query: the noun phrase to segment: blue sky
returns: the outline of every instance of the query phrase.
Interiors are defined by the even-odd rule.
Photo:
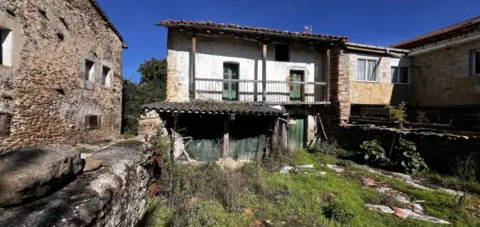
[[[97,0],[125,39],[129,46],[124,52],[124,78],[138,81],[140,76],[137,72],[139,65],[144,61],[153,57],[161,59],[166,56],[166,42],[167,34],[165,28],[153,26],[158,22],[165,19],[177,19],[210,21],[271,28],[280,30],[303,31],[305,25],[313,25],[313,32],[348,36],[352,42],[386,46],[466,19],[480,15],[480,0],[335,0],[331,1],[313,0]]]

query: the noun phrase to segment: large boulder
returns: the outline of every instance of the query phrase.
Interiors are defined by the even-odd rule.
[[[25,148],[16,150],[0,155],[0,207],[5,207],[18,205],[31,200],[42,197],[70,183],[82,170],[85,161],[80,158],[80,154],[71,147],[67,146],[51,146],[49,147]]]

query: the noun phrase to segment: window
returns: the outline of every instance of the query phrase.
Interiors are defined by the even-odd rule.
[[[290,71],[290,92],[289,97],[290,95],[290,101],[303,101],[304,93],[304,85],[297,82],[303,82],[304,80],[304,71],[295,70],[291,70],[293,71]]]
[[[410,68],[408,67],[393,67],[391,68],[392,72],[392,83],[397,84],[408,84],[409,82]]]
[[[275,60],[278,61],[289,61],[289,46],[286,44],[276,44],[275,47]]]
[[[87,115],[85,119],[85,128],[88,130],[99,129],[101,126],[101,117],[98,115]]]
[[[480,49],[478,49],[470,51],[470,74],[471,76],[480,75]]]
[[[94,79],[94,62],[93,62],[89,60],[85,60],[85,70],[84,79],[88,81],[93,81]]]
[[[103,66],[102,69],[102,84],[108,87],[111,85],[111,69],[109,67],[105,66]]]
[[[370,81],[374,82],[377,81],[377,68],[378,64],[376,60],[375,60],[358,59],[357,66],[357,80],[360,81]]]
[[[10,127],[11,119],[10,115],[4,113],[0,113],[0,137],[4,137],[9,136],[10,132]]]
[[[231,101],[235,101],[238,100],[238,82],[228,81],[223,83],[223,100]],[[224,63],[224,79],[227,80],[238,80],[239,76],[239,64],[235,63]]]
[[[0,28],[0,40],[1,44],[0,53],[0,65],[8,66],[12,66],[12,42],[13,36],[12,38],[12,33],[9,29]]]

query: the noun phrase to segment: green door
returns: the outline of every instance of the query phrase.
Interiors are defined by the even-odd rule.
[[[238,99],[238,82],[224,82],[223,85],[223,100],[228,101],[237,101]],[[224,63],[224,79],[234,80],[238,80],[239,76],[239,65],[235,63]]]
[[[292,149],[302,149],[304,146],[304,119],[296,119],[289,123],[288,130],[288,140],[289,148]]]
[[[290,100],[293,101],[303,101],[304,88],[303,84],[293,83],[291,83],[290,86]],[[290,71],[290,82],[303,82],[304,80],[304,71],[295,70],[291,70],[293,71]]]

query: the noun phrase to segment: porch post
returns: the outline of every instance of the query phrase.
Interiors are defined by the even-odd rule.
[[[193,33],[192,38],[192,46],[190,54],[190,60],[189,79],[189,96],[190,100],[194,100],[196,98],[195,91],[195,73],[196,65],[195,67],[196,60],[196,56],[197,42],[196,35],[197,34]]]
[[[266,102],[266,95],[267,97],[266,90],[267,86],[266,81],[267,76],[266,75],[266,67],[267,49],[267,44],[263,43],[262,44],[262,101],[265,102]]]
[[[224,120],[224,128],[223,139],[222,156],[223,158],[227,158],[229,153],[230,146],[229,141],[229,126],[230,116],[226,116]]]
[[[330,102],[330,87],[331,83],[330,79],[331,69],[331,61],[330,59],[331,55],[331,51],[329,47],[327,50],[326,48],[326,54],[325,56],[326,58],[324,62],[325,62],[325,80],[327,84],[326,87],[326,100],[324,101]]]

